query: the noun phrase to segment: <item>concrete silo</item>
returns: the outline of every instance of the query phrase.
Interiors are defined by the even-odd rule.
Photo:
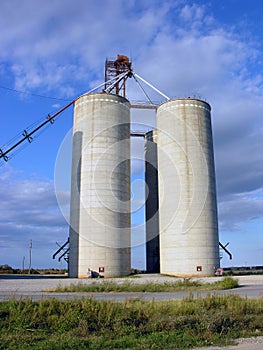
[[[217,207],[212,135],[210,109],[210,105],[203,101],[196,99],[183,99],[169,100],[158,107],[157,112],[158,147],[159,195],[160,257],[160,273],[185,276],[209,276],[214,274],[215,269],[219,267],[219,253]]]
[[[145,193],[146,199],[145,205],[146,227],[146,268],[147,272],[160,272],[160,265],[159,242],[159,211],[158,188],[158,172],[157,149],[157,131],[153,130],[146,133],[145,138],[144,150],[145,158],[145,175],[146,189]]]
[[[70,216],[70,238],[69,277],[87,277],[88,268],[105,276],[118,276],[130,274],[130,104],[125,98],[117,95],[104,93],[83,95],[75,101],[74,116],[71,191]]]

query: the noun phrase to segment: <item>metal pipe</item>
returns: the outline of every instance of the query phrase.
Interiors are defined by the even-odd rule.
[[[69,237],[66,242],[61,246],[60,247],[55,253],[54,253],[52,258],[55,259],[56,256],[59,252],[60,254],[60,251],[64,249],[69,243]]]
[[[232,255],[228,249],[226,249],[226,245],[225,247],[222,243],[219,242],[219,246],[229,255],[229,259],[232,260]]]
[[[149,86],[164,97],[168,100],[170,100],[170,98],[155,87],[144,79],[137,74],[135,73],[133,73],[133,75],[141,80],[146,84]]]
[[[126,72],[122,73],[119,75],[108,81],[107,82],[107,83],[113,80],[114,80],[112,84],[105,89],[105,92],[108,92],[108,90],[111,90],[114,86],[115,85],[119,82],[124,78],[125,78],[126,74],[127,76],[129,72]],[[118,78],[117,80],[115,79]]]
[[[153,103],[150,98],[146,92],[137,79],[134,73],[133,76],[135,80],[139,87],[148,99],[151,104],[153,104]]]
[[[42,123],[37,127],[29,133],[25,132],[23,132],[24,136],[24,137],[7,150],[5,151],[1,151],[0,154],[0,159],[3,158],[6,162],[8,159],[7,154],[9,153],[23,142],[26,140],[32,141],[32,140],[31,136],[45,125],[48,123],[52,122],[56,116],[57,116],[73,104],[74,104],[75,100],[75,99],[63,107],[57,112],[51,116],[47,116],[49,117]]]

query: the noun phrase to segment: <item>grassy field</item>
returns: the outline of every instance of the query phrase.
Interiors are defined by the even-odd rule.
[[[82,282],[68,286],[60,286],[48,291],[57,292],[165,292],[188,291],[213,290],[219,290],[230,289],[238,287],[238,281],[230,277],[225,277],[220,280],[214,283],[207,283],[203,284],[195,280],[187,279],[179,280],[174,282],[156,283],[145,283],[141,284],[134,282],[124,281],[123,283],[105,282],[104,281],[99,283],[95,282],[91,284],[87,284]]]
[[[196,299],[192,297],[182,300],[159,302],[154,301],[146,302],[139,300],[127,301],[123,303],[100,301],[88,298],[80,300],[62,302],[56,299],[36,302],[26,301],[12,301],[0,303],[0,349],[20,350],[29,349],[48,349],[52,350],[61,349],[161,349],[185,349],[212,344],[217,345],[225,345],[230,343],[233,338],[263,335],[263,298],[257,299],[249,299],[236,296],[222,296],[210,295],[202,299]]]
[[[73,292],[94,292],[98,293],[107,292],[172,292],[191,291],[228,289],[237,288],[238,286],[238,281],[231,277],[224,277],[219,281],[212,283],[201,283],[195,280],[191,280],[190,278],[187,278],[173,282],[155,283],[140,283],[125,281],[122,283],[118,283],[106,281],[106,282],[100,280],[100,283],[94,282],[90,284],[87,284],[83,282],[72,284],[68,286],[60,286],[53,289],[45,290],[48,292],[66,292],[64,293]]]

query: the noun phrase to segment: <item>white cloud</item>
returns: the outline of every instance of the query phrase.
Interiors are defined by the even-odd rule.
[[[156,16],[155,9],[150,8],[134,14],[137,4],[136,2],[133,6],[123,1],[88,1],[78,0],[73,3],[68,0],[63,1],[63,7],[60,0],[48,0],[44,2],[37,0],[33,2],[27,0],[23,2],[13,0],[12,3],[0,3],[0,10],[3,18],[8,19],[0,24],[1,35],[0,42],[0,58],[4,61],[13,62],[12,68],[15,79],[15,86],[20,89],[26,88],[59,89],[60,85],[70,87],[70,83],[74,85],[81,80],[86,80],[86,87],[95,74],[103,75],[104,57],[114,55],[122,49],[128,54],[134,47],[138,48],[150,41],[154,34],[163,23],[163,19],[167,10],[167,5],[158,6],[158,16]],[[67,92],[72,94],[75,90]]]
[[[10,225],[22,231],[37,229],[48,230],[50,233],[54,230],[67,229],[67,225],[58,208],[53,184],[52,181],[31,179],[16,179],[12,176],[8,176],[5,172],[0,177],[0,195],[1,201],[0,224],[6,226]]]
[[[33,177],[29,179],[24,179],[23,174],[15,172],[9,167],[6,172],[2,167],[0,177],[0,195],[1,201],[0,224],[0,233],[1,263],[9,262],[12,266],[21,267],[21,263],[23,255],[27,256],[29,240],[33,239],[33,257],[34,267],[56,266],[56,262],[52,260],[52,255],[57,249],[56,242],[64,243],[68,236],[68,226],[61,213],[58,207],[52,181]],[[64,201],[69,202],[68,194],[64,193]]]
[[[0,2],[1,20],[0,54],[1,76],[12,74],[15,88],[23,90],[55,91],[56,95],[74,97],[76,93],[84,92],[96,82],[103,80],[104,58],[115,57],[117,53],[132,54],[134,69],[140,74],[169,96],[185,97],[196,94],[208,99],[212,106],[212,114],[220,208],[220,218],[223,226],[234,229],[243,221],[253,220],[253,210],[256,218],[260,214],[261,200],[253,200],[252,191],[261,189],[263,175],[262,142],[263,136],[262,119],[263,101],[262,97],[263,75],[260,69],[260,54],[253,38],[247,33],[238,33],[233,26],[222,25],[211,16],[207,6],[183,1],[140,1],[108,0],[102,1],[66,0],[62,2],[58,0],[34,1],[28,0],[22,1]],[[29,212],[34,209],[37,221],[43,224],[45,213],[49,213],[50,223],[60,225],[59,216],[51,216],[56,204],[49,184],[40,182],[32,184],[30,181],[14,185],[20,196],[21,214],[16,214],[24,222],[23,216],[29,216]],[[0,193],[3,199],[8,197],[10,202],[6,199],[6,204],[10,211],[7,217],[15,220],[15,207],[17,203],[8,183],[8,191]],[[133,118],[134,122],[154,125],[153,118],[138,112]],[[44,190],[40,194],[46,204],[47,210],[43,210],[38,206],[35,188]],[[133,98],[142,100],[142,93],[132,85],[129,94]],[[141,161],[135,161],[135,173],[143,170]],[[135,154],[141,152],[134,141]],[[159,100],[159,96],[151,93],[153,98]],[[27,187],[30,196],[24,192]]]
[[[225,200],[219,203],[219,210],[220,218],[219,223],[222,231],[241,231],[243,224],[257,220],[263,216],[263,189],[258,191],[253,191],[240,194],[229,195]]]
[[[188,26],[189,24],[192,26],[197,26],[197,24],[202,24],[205,20],[206,22],[205,6],[203,5],[191,4],[193,5],[184,5],[179,14],[180,18],[184,21],[187,22]]]

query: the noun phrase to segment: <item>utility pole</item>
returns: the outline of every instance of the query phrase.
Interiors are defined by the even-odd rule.
[[[22,263],[22,271],[24,271],[25,257],[26,256],[23,256]]]
[[[28,273],[29,275],[31,271],[31,267],[32,253],[32,239],[30,239],[29,248],[29,264]]]

